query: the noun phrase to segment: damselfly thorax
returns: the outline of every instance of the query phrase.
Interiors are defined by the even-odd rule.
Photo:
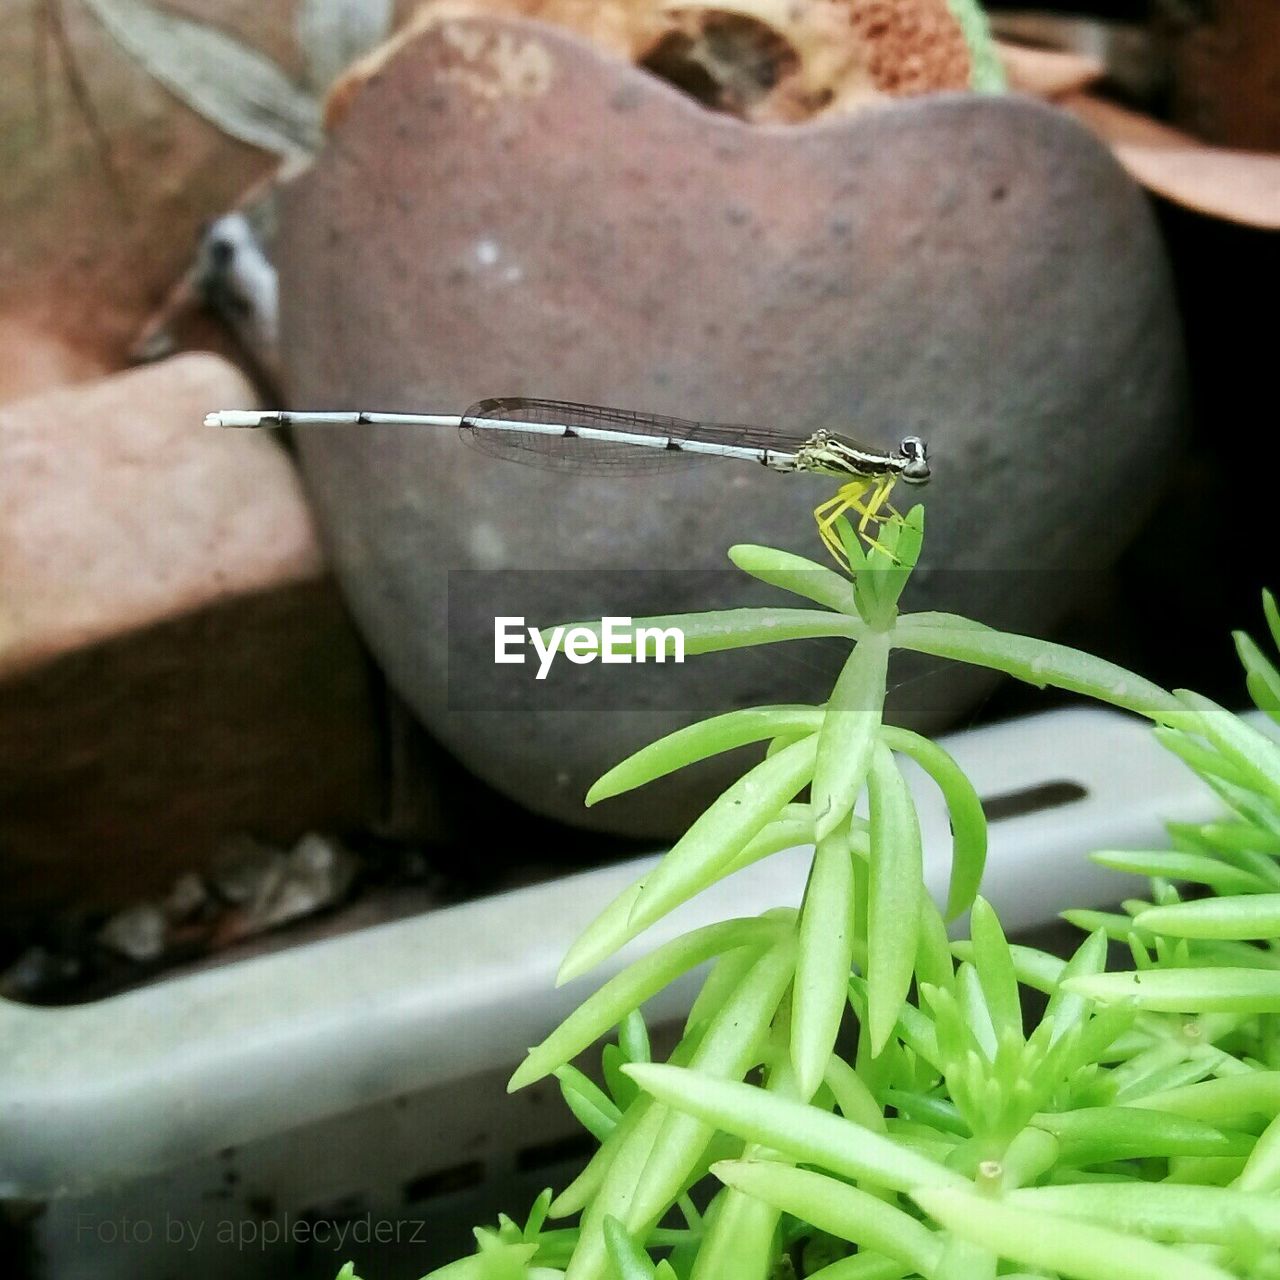
[[[856,531],[869,546],[880,545],[868,531],[870,526],[885,519],[901,519],[900,513],[887,501],[898,480],[915,485],[926,483],[931,475],[925,442],[917,436],[906,436],[892,454],[874,450],[846,438],[820,430],[802,444],[790,469],[847,477],[834,496],[814,509],[814,514],[820,537],[832,556],[845,568],[849,567],[846,553],[837,532],[837,521],[852,512],[857,518]]]
[[[872,547],[877,545],[870,526],[901,517],[887,501],[895,483],[923,484],[930,476],[925,443],[917,436],[905,437],[894,450],[877,449],[823,429],[803,438],[775,429],[747,425],[711,423],[563,401],[513,397],[483,400],[459,416],[369,412],[230,411],[208,414],[205,424],[227,427],[358,425],[422,426],[457,429],[466,443],[489,454],[536,465],[586,473],[611,474],[651,470],[676,458],[688,461],[715,458],[755,462],[774,471],[830,475],[844,480],[835,496],[814,510],[821,538],[837,561],[847,568],[848,561],[837,533],[837,520],[850,513],[857,517],[857,534]]]

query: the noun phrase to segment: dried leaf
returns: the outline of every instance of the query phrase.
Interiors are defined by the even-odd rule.
[[[390,33],[394,14],[393,0],[302,0],[296,16],[296,34],[299,45],[306,59],[308,84],[318,94],[323,93],[350,64],[386,39]]]
[[[1062,105],[1110,145],[1118,161],[1145,187],[1176,203],[1205,214],[1266,230],[1280,230],[1280,155],[1230,150],[1213,146],[1141,114],[1082,92],[1064,99]]]
[[[996,48],[1005,69],[1010,89],[1050,99],[1082,90],[1102,79],[1106,73],[1106,66],[1100,59],[1073,52],[1038,48],[1006,41],[997,41]]]
[[[320,107],[316,99],[293,83],[271,60],[212,26],[162,11],[143,0],[84,0],[85,5],[123,49],[172,93],[227,135],[288,158],[315,151],[320,141]]]

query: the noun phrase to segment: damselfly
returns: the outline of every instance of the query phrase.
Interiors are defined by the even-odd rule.
[[[538,465],[605,474],[648,469],[677,457],[687,460],[723,458],[754,462],[775,471],[837,476],[843,481],[835,496],[814,509],[820,536],[837,561],[847,567],[847,560],[835,523],[849,512],[856,516],[858,534],[871,545],[876,545],[869,526],[899,516],[887,499],[898,480],[918,486],[931,477],[925,442],[917,436],[905,436],[894,450],[877,449],[824,429],[801,439],[780,430],[743,425],[708,423],[561,401],[516,397],[482,400],[460,416],[374,412],[228,411],[207,414],[205,425],[235,428],[280,426],[345,425],[421,426],[457,429],[467,443],[488,453]]]

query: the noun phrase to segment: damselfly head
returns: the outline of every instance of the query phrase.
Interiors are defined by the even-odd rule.
[[[927,446],[922,438],[915,436],[907,436],[900,442],[899,453],[903,461],[901,476],[904,482],[911,484],[924,484],[930,479],[931,471],[927,458]]]

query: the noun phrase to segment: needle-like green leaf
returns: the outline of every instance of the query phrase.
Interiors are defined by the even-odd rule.
[[[1111,1229],[1030,1210],[1013,1202],[1013,1197],[1002,1201],[959,1190],[934,1188],[912,1191],[913,1197],[925,1212],[955,1234],[1013,1261],[1051,1269],[1075,1280],[1230,1280],[1228,1272],[1176,1250]],[[1015,1194],[1029,1197],[1031,1190]]]
[[[636,1007],[619,1023],[619,1045],[625,1061],[634,1062],[646,1062],[651,1060],[651,1049],[648,1031],[642,1012]]]
[[[776,1149],[795,1161],[823,1167],[840,1176],[900,1191],[919,1186],[967,1186],[963,1177],[920,1155],[889,1137],[804,1103],[776,1097],[754,1086],[725,1080],[713,1080],[693,1071],[663,1064],[643,1064],[623,1068],[647,1092],[663,1102],[749,1141]]]
[[[738,990],[713,1019],[686,1071],[707,1080],[737,1079],[760,1060],[772,1020],[794,974],[794,946],[779,944],[760,958]],[[653,1227],[682,1190],[715,1132],[715,1126],[688,1112],[673,1110],[665,1119],[623,1219],[631,1230],[644,1233]]]
[[[929,775],[942,793],[947,806],[952,832],[953,855],[946,913],[947,919],[955,919],[971,906],[980,886],[986,860],[988,836],[986,819],[978,793],[957,763],[945,750],[921,735],[887,725],[882,731],[884,740],[889,747],[910,757]]]
[[[1055,1042],[1084,1022],[1091,1007],[1085,998],[1075,993],[1064,990],[1059,983],[1062,977],[1088,976],[1105,971],[1107,956],[1107,935],[1101,930],[1094,930],[1080,945],[1060,973],[1059,977],[1048,990],[1050,997],[1045,1009],[1044,1019],[1052,1022],[1052,1041]]]
[[[1272,592],[1264,589],[1262,593],[1262,601],[1263,609],[1273,643],[1280,650],[1280,609]]]
[[[755,1197],[818,1228],[878,1253],[897,1259],[925,1275],[932,1275],[943,1248],[939,1239],[908,1214],[876,1196],[825,1175],[770,1162],[733,1161],[717,1163],[711,1171],[727,1185]]]
[[[1027,1210],[1081,1219],[1140,1235],[1168,1241],[1194,1241],[1228,1244],[1246,1227],[1271,1243],[1280,1245],[1280,1213],[1274,1196],[1239,1189],[1198,1185],[1155,1184],[1136,1181],[1021,1189],[1009,1194],[1008,1203]]]
[[[1255,1192],[1275,1192],[1280,1189],[1280,1112],[1278,1112],[1258,1139],[1244,1167],[1235,1183],[1240,1189]]]
[[[812,800],[816,837],[820,840],[840,827],[850,815],[861,791],[881,724],[889,648],[888,633],[871,632],[855,647],[837,681],[818,736],[817,753],[813,769]]]
[[[1249,779],[1252,787],[1275,802],[1280,800],[1280,746],[1273,739],[1207,698],[1190,691],[1180,690],[1176,694],[1198,716],[1198,730]]]
[[[974,903],[971,920],[974,963],[997,1038],[1008,1028],[1022,1036],[1022,1014],[1017,979],[1009,945],[994,911],[986,900],[980,897]]]
[[[641,629],[679,630],[684,638],[684,653],[686,657],[790,640],[829,637],[856,639],[866,632],[865,624],[854,616],[828,611],[775,608],[743,608],[708,613],[667,615],[632,620],[632,636]],[[561,638],[571,630],[583,630],[600,638],[604,622],[596,620],[561,625]],[[634,656],[634,644],[619,636],[613,646],[614,654]],[[542,629],[541,638],[545,645],[556,643],[555,626]]]
[[[1266,887],[1257,877],[1217,858],[1169,850],[1101,850],[1091,854],[1091,859],[1102,866],[1143,876],[1207,884],[1221,893],[1256,893]]]
[[[732,1276],[737,1280],[769,1280],[774,1240],[778,1227],[779,1211],[766,1203],[726,1187],[717,1198],[716,1211],[700,1248],[689,1280],[717,1280],[721,1277]]]
[[[923,857],[919,824],[911,794],[887,747],[879,744],[873,752],[868,780],[870,795],[871,851],[869,882],[867,983],[868,999],[868,1029],[872,1054],[879,1054],[890,1037],[911,984],[920,927],[920,906],[923,893]]]
[[[646,878],[632,908],[628,924],[629,931],[640,931],[720,878],[748,842],[757,835],[809,781],[813,773],[818,741],[810,736],[758,764],[716,799]]]
[[[522,1280],[528,1273],[528,1265],[538,1249],[537,1243],[501,1243],[432,1271],[422,1280]]]
[[[571,1112],[597,1141],[604,1142],[618,1122],[620,1115],[617,1105],[593,1082],[575,1067],[567,1064],[557,1069],[555,1074],[561,1086],[561,1092]]]
[[[579,1240],[565,1274],[567,1280],[604,1280],[608,1263],[608,1251],[604,1234],[604,1221],[611,1216],[625,1222],[637,1183],[652,1152],[658,1135],[667,1117],[667,1110],[661,1106],[650,1106],[643,1111],[640,1118],[618,1147],[581,1219]]]
[[[633,1132],[640,1126],[649,1110],[655,1105],[650,1097],[643,1097],[627,1108],[620,1120],[603,1144],[598,1148],[584,1168],[562,1192],[554,1198],[548,1209],[548,1216],[553,1219],[564,1218],[578,1213],[595,1199],[618,1153],[628,1147]]]
[[[792,1011],[790,1052],[799,1096],[810,1099],[822,1082],[845,1010],[854,943],[854,890],[852,855],[846,833],[838,829],[818,842],[800,919]]]
[[[1273,1116],[1280,1112],[1280,1070],[1253,1070],[1170,1089],[1134,1099],[1131,1104],[1204,1120],[1210,1123],[1228,1125],[1240,1119],[1254,1115]]]
[[[643,879],[630,885],[612,901],[575,941],[568,951],[557,975],[557,985],[562,985],[586,973],[639,933],[642,927],[632,924],[632,910],[644,885]],[[813,832],[807,806],[794,805],[785,807],[780,817],[771,822],[741,849],[724,871],[727,876],[777,852],[813,842]],[[866,839],[860,833],[855,839],[855,844]]]
[[[1155,933],[1184,938],[1241,940],[1280,938],[1280,894],[1255,894],[1241,897],[1211,898],[1147,909],[1134,918],[1136,924]]]
[[[918,1275],[915,1269],[900,1261],[872,1251],[862,1251],[837,1261],[812,1274],[807,1280],[903,1280],[909,1271]]]
[[[649,744],[609,770],[589,789],[585,802],[589,806],[632,790],[689,765],[738,747],[784,735],[802,737],[819,730],[823,717],[823,708],[798,705],[748,708],[716,716],[676,731]]]
[[[851,582],[827,567],[793,553],[751,544],[739,544],[729,548],[728,557],[736,567],[759,580],[814,601],[828,608],[849,614],[855,613]]]
[[[1153,1011],[1186,1013],[1217,1012],[1280,1013],[1280,971],[1221,967],[1204,969],[1150,969],[1140,972],[1110,973],[1066,979],[1063,988],[1103,1003],[1129,1002],[1140,1008]]]
[[[1183,729],[1159,725],[1154,731],[1157,742],[1179,758],[1211,785],[1224,782],[1237,786],[1244,782],[1241,771],[1215,748]]]
[[[1057,957],[1037,949],[1018,944],[1010,944],[1010,950],[1019,982],[1033,989],[1050,995],[1055,992],[1067,964]],[[956,957],[972,962],[974,953],[971,941],[958,941],[951,946]]]
[[[1256,705],[1274,720],[1280,720],[1280,673],[1248,635],[1237,630],[1233,635],[1238,656],[1246,672],[1247,688]]]
[[[1090,1164],[1133,1158],[1247,1155],[1252,1146],[1252,1137],[1239,1131],[1228,1132],[1205,1122],[1142,1107],[1111,1106],[1107,1107],[1082,1107],[1067,1111],[1041,1114],[1033,1118],[1036,1125],[1060,1139],[1066,1160],[1074,1164]]]
[[[610,1261],[616,1274],[616,1280],[655,1280],[656,1272],[655,1266],[645,1251],[633,1238],[619,1219],[608,1214],[603,1221],[603,1233]]]
[[[539,1045],[531,1050],[507,1086],[513,1091],[544,1077],[571,1059],[610,1030],[651,997],[679,976],[714,956],[741,947],[763,948],[773,943],[790,928],[785,922],[763,918],[742,918],[708,925],[665,943],[613,977],[584,1002]]]
[[[1054,687],[1083,694],[1136,713],[1160,723],[1194,724],[1194,717],[1170,693],[1119,666],[1064,646],[1031,637],[978,629],[962,624],[950,629],[943,624],[941,615],[935,614],[922,626],[915,615],[902,616],[893,631],[894,646],[999,670],[1038,687]]]
[[[916,960],[916,981],[947,989],[953,988],[955,981],[955,970],[945,921],[930,897],[926,894],[921,896],[921,921]]]

